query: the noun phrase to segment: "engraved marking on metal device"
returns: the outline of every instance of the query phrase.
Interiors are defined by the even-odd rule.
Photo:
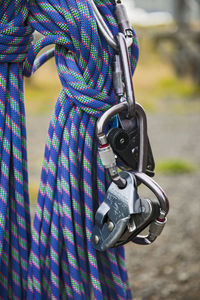
[[[113,213],[119,217],[117,218],[122,218],[124,215],[124,210],[127,210],[127,205],[128,199],[123,195],[119,193],[115,193],[114,189],[111,189],[107,195],[107,198],[110,204],[108,205],[112,206]]]

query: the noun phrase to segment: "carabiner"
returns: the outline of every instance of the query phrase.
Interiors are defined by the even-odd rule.
[[[135,177],[152,191],[158,200],[160,205],[160,214],[158,218],[151,223],[149,227],[149,231],[148,235],[144,236],[138,236],[131,240],[135,243],[142,245],[147,245],[153,243],[157,237],[161,234],[164,227],[167,221],[166,215],[168,214],[169,208],[169,202],[167,197],[165,193],[162,189],[154,180],[144,173],[136,172],[134,172]]]
[[[119,27],[125,35],[128,48],[132,45],[133,41],[133,33],[130,25],[128,19],[125,8],[121,3],[117,2],[115,4],[115,13],[117,21],[119,25]],[[106,24],[98,9],[95,4],[93,0],[89,0],[92,6],[95,18],[99,29],[103,36],[111,47],[117,51],[119,50],[118,45],[112,33]]]
[[[103,113],[103,115],[97,120],[96,127],[96,134],[99,141],[100,146],[99,147],[99,153],[103,166],[107,169],[108,169],[110,176],[113,182],[115,182],[119,188],[124,188],[126,185],[126,180],[121,177],[118,173],[118,170],[114,153],[109,143],[108,142],[105,132],[105,127],[107,123],[113,116],[118,114],[123,111],[127,111],[128,109],[128,104],[127,102],[124,102],[117,104],[112,107]]]
[[[127,101],[115,105],[109,109],[97,120],[96,129],[96,134],[98,138],[100,146],[99,147],[99,152],[101,160],[105,168],[108,169],[110,175],[113,182],[115,182],[119,188],[123,188],[127,185],[125,179],[120,176],[118,172],[118,167],[117,167],[115,155],[112,148],[108,142],[105,132],[105,127],[107,123],[113,116],[122,112],[128,112],[129,106]],[[136,103],[135,106],[135,110],[136,116],[139,120],[140,134],[139,160],[138,169],[139,172],[145,172],[147,163],[147,124],[145,112],[140,104]]]
[[[130,62],[130,61],[126,39],[123,33],[119,32],[116,37],[117,42],[119,46],[119,55],[122,67],[122,71],[125,87],[125,96],[124,98],[122,97],[123,100],[128,102],[128,113],[127,117],[130,118],[134,116],[135,114],[135,99],[133,86],[131,69]]]

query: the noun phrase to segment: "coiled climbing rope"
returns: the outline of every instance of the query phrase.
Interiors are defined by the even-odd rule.
[[[27,169],[25,114],[24,109],[23,86],[23,61],[30,46],[32,30],[30,26],[26,24],[28,13],[27,4],[25,0],[21,0],[7,1],[0,1],[0,299],[24,299],[27,286],[28,254],[30,247],[30,226]]]
[[[93,12],[90,3],[86,0],[42,0],[35,1],[31,0],[29,4],[30,15],[29,19],[31,26],[45,36],[30,49],[24,65],[24,73],[27,77],[49,58],[55,55],[56,64],[62,87],[49,127],[46,145],[36,212],[33,226],[31,250],[29,259],[27,299],[41,299],[45,297],[49,299],[91,299],[92,295],[97,299],[131,299],[124,257],[124,249],[121,247],[101,253],[96,252],[92,247],[91,238],[95,211],[104,198],[105,192],[109,182],[97,152],[97,141],[95,135],[95,126],[97,118],[107,109],[117,102],[112,83],[112,67],[113,51],[99,34]],[[29,227],[29,217],[28,210],[23,207],[28,205],[27,186],[27,174],[25,170],[25,158],[18,159],[18,155],[25,155],[24,145],[25,141],[24,112],[16,113],[20,118],[19,123],[21,127],[21,138],[23,146],[19,150],[18,133],[18,127],[12,124],[13,117],[9,114],[12,110],[11,97],[15,105],[22,107],[22,101],[16,97],[16,89],[22,95],[22,88],[15,89],[16,81],[12,80],[10,87],[14,94],[12,98],[4,86],[5,99],[0,122],[2,127],[1,134],[2,147],[1,152],[1,165],[3,161],[7,172],[1,172],[2,191],[9,191],[11,197],[1,196],[3,217],[1,219],[1,227],[14,228],[13,239],[16,239],[15,230],[18,220],[25,220],[24,225],[20,223],[18,237],[19,245],[25,253],[18,255],[13,264],[23,259],[22,274],[10,266],[11,273],[15,271],[22,280],[24,292],[19,293],[13,284],[13,294],[20,299],[25,298],[27,272]],[[113,4],[106,0],[95,2],[106,23],[114,35],[119,31],[113,13]],[[6,246],[6,250],[1,250],[1,266],[6,265],[6,259],[10,262],[10,254],[16,250],[10,244],[10,233],[9,228],[0,243]],[[42,48],[53,43],[56,51],[51,51],[44,55],[33,65],[36,56]],[[138,49],[135,38],[131,51],[131,63],[133,72],[137,61]],[[24,1],[19,1],[21,6],[17,13],[25,18],[27,14],[26,6]],[[14,160],[18,163],[16,168],[8,173],[7,169],[8,157],[11,161],[10,166],[14,166]],[[13,138],[13,151],[6,148],[11,144],[12,126],[17,137]],[[11,10],[11,2],[7,1],[4,13]],[[0,283],[3,288],[3,279],[7,280],[6,273],[2,272]],[[18,195],[18,188],[23,188],[23,201]],[[5,289],[6,296],[10,297],[9,283]],[[19,75],[15,74],[14,78],[22,80],[21,70]],[[19,48],[20,53],[26,52],[27,48]],[[7,21],[5,16],[0,19],[2,24]],[[25,177],[17,180],[18,173]],[[15,274],[11,274],[11,280],[15,281]],[[23,33],[23,40],[29,38]],[[27,27],[27,35],[32,31]],[[11,219],[13,226],[8,227]],[[18,185],[14,189],[13,181]],[[26,245],[20,245],[27,239]],[[7,249],[7,257],[3,258]],[[16,213],[12,210],[15,205]],[[6,85],[10,81],[6,78]],[[7,108],[11,111],[6,113]],[[13,198],[16,193],[17,199]],[[3,85],[1,79],[1,89]],[[24,201],[24,206],[20,205]]]

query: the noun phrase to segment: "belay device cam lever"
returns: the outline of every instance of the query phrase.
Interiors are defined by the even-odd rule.
[[[118,1],[115,6],[115,14],[119,25],[120,31],[114,40],[111,33],[107,30],[105,22],[102,21],[97,10],[95,10],[95,16],[100,30],[104,35],[107,41],[116,51],[114,62],[113,83],[115,92],[119,99],[119,103],[107,110],[97,121],[96,132],[99,142],[99,153],[103,165],[108,171],[111,178],[112,182],[108,189],[104,200],[98,209],[95,216],[95,222],[92,234],[92,242],[95,249],[99,251],[104,251],[109,248],[119,246],[131,241],[135,243],[144,245],[151,244],[161,233],[166,222],[166,218],[169,208],[168,200],[162,188],[151,178],[154,174],[154,161],[147,133],[147,124],[146,115],[141,105],[135,102],[128,48],[131,44],[132,36],[132,30],[127,19],[126,13],[122,4]],[[155,195],[156,200],[144,199],[138,196],[137,186],[142,183]],[[116,115],[118,116],[119,123],[119,127],[113,128],[105,133],[106,124]],[[138,235],[149,225],[149,233],[145,236]],[[118,173],[119,168],[125,171]]]

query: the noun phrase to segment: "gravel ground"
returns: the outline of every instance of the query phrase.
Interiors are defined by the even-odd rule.
[[[168,215],[168,221],[162,234],[155,243],[149,246],[140,246],[130,243],[126,246],[127,258],[127,263],[129,274],[130,283],[135,300],[149,300],[168,299],[195,300],[200,299],[200,241],[199,237],[200,219],[200,199],[199,194],[200,172],[198,171],[193,174],[160,176],[155,178],[161,185],[167,193],[170,203],[170,211]],[[170,158],[180,158],[188,161],[196,165],[199,171],[200,161],[200,132],[199,128],[200,120],[200,115],[190,114],[188,115],[154,115],[149,118],[150,137],[153,145],[155,158],[159,160]]]
[[[184,300],[200,299],[200,241],[199,237],[200,219],[199,189],[200,181],[200,173],[199,169],[200,163],[200,140],[199,133],[200,115],[193,113],[181,115],[159,114],[153,114],[148,116],[149,134],[155,159],[159,161],[171,158],[176,158],[186,160],[196,165],[198,170],[195,173],[182,175],[168,175],[156,176],[155,178],[165,190],[170,200],[170,212],[168,216],[168,222],[163,233],[154,244],[145,247],[129,243],[126,247],[127,261],[130,283],[135,300],[179,299]],[[48,122],[48,118],[44,117],[33,116],[28,118],[29,150],[29,159],[30,177],[31,181],[39,181],[39,177],[44,146],[39,145],[44,145]],[[141,196],[145,195],[146,191],[141,191]]]
[[[159,182],[166,191],[170,201],[170,211],[168,217],[168,222],[162,234],[154,244],[145,247],[129,243],[126,247],[127,257],[127,263],[129,274],[130,283],[135,300],[150,299],[154,300],[161,299],[182,299],[180,300],[200,299],[200,247],[199,232],[200,218],[199,191],[197,188],[200,182],[200,174],[193,174],[188,179],[188,175],[180,176],[159,177]]]

